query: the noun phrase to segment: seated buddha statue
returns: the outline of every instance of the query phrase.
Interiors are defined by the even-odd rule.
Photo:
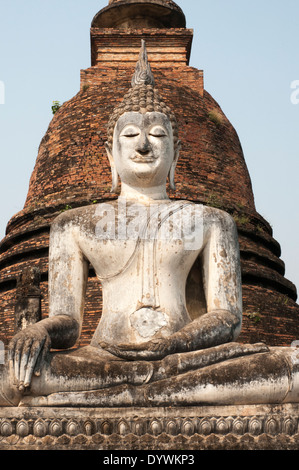
[[[112,171],[112,192],[116,191],[120,179],[121,191],[117,200],[78,208],[60,214],[51,225],[49,260],[49,316],[19,332],[11,341],[6,362],[0,369],[0,406],[94,406],[99,407],[146,406],[223,405],[298,402],[299,380],[296,350],[292,348],[270,348],[263,344],[243,344],[236,342],[242,326],[242,292],[238,236],[234,220],[224,211],[188,201],[169,199],[166,189],[168,180],[171,188],[175,189],[175,172],[180,150],[177,121],[172,111],[164,102],[155,86],[144,42],[130,89],[109,120],[106,148]],[[89,264],[93,267],[102,287],[103,303],[101,318],[89,346],[74,348],[81,332]],[[206,308],[191,316],[186,304],[186,282],[193,265],[199,258]]]

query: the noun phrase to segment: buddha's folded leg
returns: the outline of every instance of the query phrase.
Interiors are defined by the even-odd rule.
[[[226,343],[214,347],[190,352],[173,354],[166,357],[162,360],[153,362],[154,370],[151,381],[163,380],[165,378],[185,373],[189,371],[199,369],[231,359],[255,354],[268,352],[269,348],[263,343],[252,344]]]
[[[299,401],[299,376],[298,366],[292,363],[293,350],[286,348],[284,349],[272,349],[268,352],[246,356],[229,360],[158,381],[139,386],[126,384],[109,388],[105,390],[97,390],[80,392],[58,393],[52,394],[46,397],[40,397],[29,402],[24,401],[23,405],[40,406],[71,406],[90,406],[109,407],[132,406],[160,406],[219,405],[262,404],[280,403]]]
[[[42,376],[35,380],[27,394],[32,397],[49,395],[58,392],[64,392],[65,399],[68,393],[69,403],[72,404],[72,393],[96,390],[117,386],[123,384],[142,385],[151,381],[156,381],[181,374],[190,370],[194,370],[205,366],[236,357],[268,351],[267,347],[263,344],[249,345],[243,345],[236,343],[231,343],[204,350],[177,354],[167,357],[162,360],[153,362],[139,361],[125,361],[117,358],[104,350],[86,347],[72,353],[53,354],[48,366],[44,368]],[[24,402],[31,399],[27,398]]]
[[[38,376],[34,376],[29,388],[22,393],[18,391],[17,386],[14,382],[14,373],[8,361],[5,366],[0,366],[0,406],[18,406],[23,399],[51,394],[57,392],[68,392],[73,391],[77,392],[96,389],[97,390],[120,385],[121,384],[128,384],[141,385],[146,383],[151,379],[153,372],[153,366],[150,362],[140,361],[135,363],[122,361],[115,358],[108,353],[91,347],[87,347],[72,353],[52,353],[43,365],[41,372]]]
[[[274,404],[294,402],[299,402],[299,361],[293,360],[297,351],[292,348],[270,348],[267,352],[234,358],[208,366],[196,371],[194,370],[175,377],[171,381],[164,380],[141,387],[144,392],[137,396],[136,391],[128,386],[128,390],[135,392],[133,398],[140,401],[142,395],[144,396],[149,406],[164,406],[171,403],[182,406],[193,405],[231,405],[254,404]]]
[[[91,347],[87,347],[73,353],[63,354],[53,354],[49,364],[45,369],[40,377],[34,379],[28,393],[32,395],[49,395],[47,394],[61,391],[66,392],[104,389],[123,384],[141,385],[147,383],[153,375],[153,366],[150,362],[140,361],[134,363],[122,361],[110,355],[108,357],[106,352]]]

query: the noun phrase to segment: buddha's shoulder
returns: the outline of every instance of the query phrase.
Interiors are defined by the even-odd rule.
[[[180,210],[187,213],[192,212],[190,213],[195,214],[199,217],[202,217],[204,221],[208,221],[216,223],[219,222],[231,224],[235,224],[233,217],[229,213],[222,209],[210,206],[197,202],[185,200],[174,200],[172,201],[168,201],[169,209],[172,210]]]
[[[110,201],[107,203],[95,203],[85,206],[74,208],[68,208],[60,213],[54,220],[52,224],[52,228],[64,228],[68,226],[76,227],[76,226],[80,227],[89,225],[100,214],[108,207],[108,204],[112,209],[115,205],[115,201]]]
[[[192,211],[195,211],[202,214],[204,216],[209,218],[233,220],[232,216],[229,213],[222,209],[195,202],[191,201],[181,200],[180,202],[179,200],[174,202],[176,205],[180,205],[184,210],[185,206],[186,208],[191,207]]]
[[[233,217],[227,212],[225,210],[209,206],[203,206],[203,217],[206,222],[211,224],[212,225],[220,225],[224,226],[228,228],[234,228],[235,226],[235,222]]]

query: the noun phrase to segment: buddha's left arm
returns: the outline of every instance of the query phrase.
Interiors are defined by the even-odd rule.
[[[207,212],[211,215],[205,218],[204,227],[204,232],[205,242],[202,254],[203,280],[207,309],[207,318],[212,318],[214,312],[221,311],[219,325],[222,330],[224,335],[225,326],[221,327],[222,320],[227,326],[231,326],[231,332],[227,334],[227,340],[236,339],[240,332],[242,323],[242,287],[240,257],[240,253],[237,228],[233,219],[230,215],[223,211],[206,208]],[[216,318],[214,322],[216,328],[218,322]],[[215,315],[218,319],[219,314]],[[225,335],[223,339],[225,343]]]
[[[230,215],[222,211],[206,207],[204,221],[204,247],[201,255],[203,271],[203,280],[207,309],[207,313],[199,317],[177,333],[172,336],[176,350],[180,352],[206,348],[233,341],[237,338],[240,332],[242,323],[242,291],[239,244],[236,224]]]
[[[242,290],[239,246],[237,229],[234,221],[230,215],[222,211],[206,207],[204,221],[204,247],[201,254],[203,271],[203,281],[207,307],[207,313],[199,317],[171,337],[174,350],[178,352],[189,351],[211,347],[235,340],[240,333],[242,322]]]

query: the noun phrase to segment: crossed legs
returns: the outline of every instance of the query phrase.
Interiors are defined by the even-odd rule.
[[[89,347],[71,353],[53,354],[40,376],[33,379],[31,389],[22,395],[12,387],[9,371],[2,371],[2,396],[0,406],[88,406],[107,407],[130,406],[148,406],[225,405],[295,402],[299,400],[299,383],[297,367],[291,360],[295,350],[288,348],[268,348],[262,345],[242,345],[231,343],[206,350],[177,354],[155,362],[137,361],[125,361],[118,359],[106,352]]]

